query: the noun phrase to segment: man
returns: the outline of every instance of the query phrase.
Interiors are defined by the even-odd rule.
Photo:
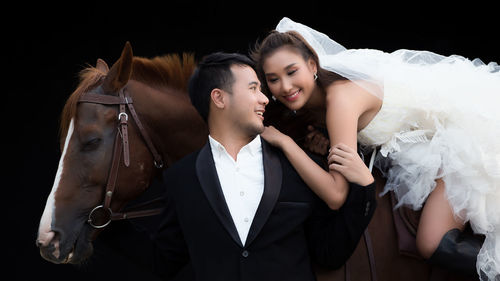
[[[263,116],[268,99],[260,90],[260,83],[249,59],[241,54],[216,53],[205,57],[190,79],[189,92],[192,103],[208,124],[210,136],[206,145],[202,149],[183,158],[167,170],[164,175],[168,202],[163,221],[153,239],[155,244],[154,257],[150,260],[156,272],[166,279],[172,279],[186,263],[190,262],[196,280],[245,280],[258,281],[273,280],[302,281],[315,280],[311,262],[330,267],[340,267],[347,260],[354,250],[375,209],[375,184],[363,187],[351,183],[347,202],[337,211],[332,211],[308,188],[280,150],[273,147],[258,135],[264,131]]]

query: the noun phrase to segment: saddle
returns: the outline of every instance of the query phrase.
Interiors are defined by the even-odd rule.
[[[393,214],[393,220],[396,231],[398,247],[400,254],[418,259],[423,259],[420,255],[417,250],[416,243],[416,235],[419,222],[421,214],[421,211],[415,211],[409,208],[402,206],[396,209],[397,200],[395,194],[391,191],[389,194],[392,206]]]

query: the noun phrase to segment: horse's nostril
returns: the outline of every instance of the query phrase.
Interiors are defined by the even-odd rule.
[[[36,245],[39,247],[47,247],[55,237],[55,232],[53,231],[49,231],[49,232],[42,233],[44,232],[39,233],[39,235],[36,241]]]

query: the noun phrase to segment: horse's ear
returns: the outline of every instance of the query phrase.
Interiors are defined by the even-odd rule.
[[[108,73],[109,69],[109,68],[106,62],[103,60],[99,58],[98,57],[96,64],[96,68],[100,71],[104,73]]]
[[[116,93],[127,84],[130,78],[132,72],[132,68],[133,58],[132,48],[129,42],[127,41],[122,51],[121,56],[113,65],[109,71],[102,85],[106,93]]]

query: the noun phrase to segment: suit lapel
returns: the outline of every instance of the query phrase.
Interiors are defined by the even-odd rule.
[[[282,169],[280,160],[277,154],[272,149],[271,145],[262,139],[263,168],[264,166],[264,191],[259,205],[252,223],[245,245],[248,246],[256,237],[268,219],[277,201],[281,190],[282,180]]]
[[[209,142],[201,150],[196,161],[196,170],[200,183],[201,187],[205,194],[212,208],[224,227],[236,243],[242,247],[243,247],[230,213],[221,188],[211,150]]]

